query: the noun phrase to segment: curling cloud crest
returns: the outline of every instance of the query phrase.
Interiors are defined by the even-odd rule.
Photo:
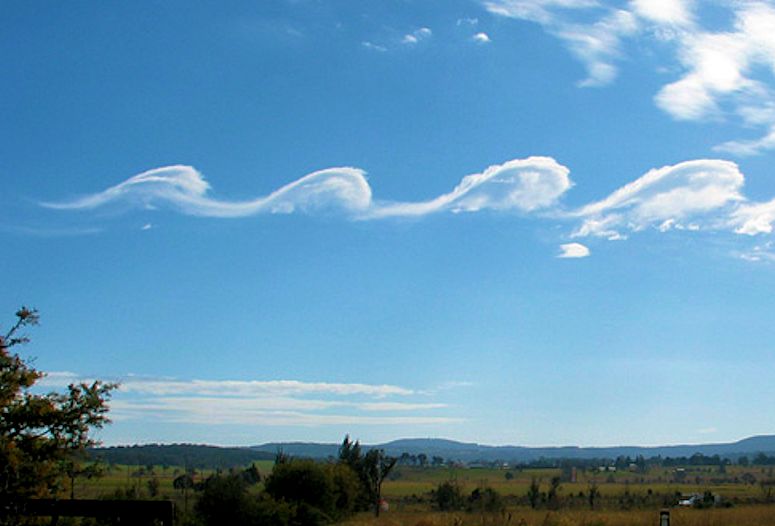
[[[488,167],[482,172],[466,176],[449,192],[425,201],[393,201],[375,200],[363,170],[349,167],[324,169],[307,175],[265,196],[245,201],[220,200],[210,196],[210,186],[199,171],[189,166],[176,165],[149,170],[103,191],[64,202],[43,204],[47,207],[66,210],[88,210],[119,203],[146,207],[169,206],[185,214],[212,217],[243,217],[266,213],[320,212],[337,211],[355,220],[418,217],[444,212],[471,213],[485,210],[537,216],[542,219],[575,224],[569,234],[570,238],[596,237],[611,240],[625,239],[632,233],[649,228],[664,232],[671,230],[717,230],[751,235],[772,233],[775,222],[775,200],[755,203],[743,195],[744,176],[735,162],[715,159],[692,160],[651,170],[602,199],[571,209],[562,208],[559,201],[572,186],[568,168],[549,157],[527,157]],[[561,257],[583,257],[589,254],[588,249],[577,243],[561,245]]]
[[[664,231],[675,228],[699,229],[701,224],[706,227],[717,227],[724,208],[744,200],[740,192],[744,182],[744,177],[735,163],[721,160],[695,160],[651,170],[639,178],[615,191],[604,199],[581,207],[575,214],[584,220],[574,233],[575,237],[594,236],[605,237],[609,239],[621,239],[625,237],[621,230],[639,231],[649,226],[655,226]]]
[[[290,213],[297,210],[312,211],[327,208],[337,208],[353,212],[365,210],[371,205],[371,191],[362,170],[346,167],[328,169],[314,172],[286,185],[266,196],[246,201],[229,201],[213,199],[207,195],[210,187],[201,173],[191,166],[175,165],[149,170],[96,194],[92,194],[70,201],[42,204],[46,207],[60,209],[92,209],[120,201],[148,207],[164,203],[170,205],[186,214],[213,217],[241,217],[264,213]]]
[[[60,209],[92,209],[119,202],[149,207],[165,204],[191,215],[214,217],[242,217],[266,213],[291,213],[297,211],[312,212],[329,209],[340,210],[358,219],[419,216],[442,211],[469,212],[487,209],[530,212],[553,205],[571,185],[568,169],[549,157],[532,157],[490,167],[481,173],[466,176],[453,191],[430,200],[419,202],[373,202],[371,189],[362,169],[347,167],[325,169],[307,175],[265,196],[246,201],[219,200],[209,196],[210,186],[201,173],[191,166],[177,165],[153,169],[134,176],[106,190],[69,201],[42,203],[46,207]]]

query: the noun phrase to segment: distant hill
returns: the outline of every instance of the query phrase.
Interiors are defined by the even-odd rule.
[[[707,456],[717,455],[735,460],[742,455],[755,456],[758,452],[775,456],[775,435],[751,437],[732,443],[663,446],[655,447],[623,446],[609,447],[546,447],[492,446],[441,439],[401,439],[381,444],[363,445],[364,449],[380,448],[393,457],[406,452],[414,456],[423,453],[429,457],[437,456],[445,459],[470,463],[475,462],[528,462],[541,459],[614,459],[619,456],[670,457],[689,457],[697,453]],[[188,444],[127,446],[95,448],[89,451],[92,456],[116,464],[186,466],[198,469],[226,469],[238,466],[244,466],[258,460],[273,460],[279,450],[291,456],[324,459],[337,456],[340,443],[288,442],[275,442],[249,447],[233,448]]]
[[[174,444],[168,445],[153,444],[145,445],[94,448],[89,450],[89,454],[94,458],[99,458],[111,464],[185,466],[197,469],[225,469],[244,466],[258,460],[274,460],[275,453],[246,448],[228,448],[204,445],[186,444]]]
[[[689,457],[697,452],[707,456],[717,455],[734,459],[743,455],[755,455],[756,453],[775,454],[775,434],[748,438],[732,443],[662,446],[654,447],[626,446],[604,447],[579,447],[575,446],[557,447],[489,446],[473,443],[465,443],[442,439],[401,439],[381,444],[363,445],[365,449],[377,448],[385,450],[389,455],[398,456],[405,452],[411,454],[423,453],[429,456],[439,456],[445,459],[467,462],[485,461],[528,462],[542,458],[551,459],[563,458],[574,459],[615,458],[619,456],[670,457]],[[252,450],[273,453],[281,450],[290,455],[317,458],[325,458],[337,455],[339,444],[330,444],[295,442],[287,443],[271,443],[253,446]]]

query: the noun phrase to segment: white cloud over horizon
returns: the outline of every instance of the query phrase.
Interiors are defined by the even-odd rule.
[[[193,424],[245,424],[307,426],[355,424],[370,425],[433,425],[461,422],[462,418],[434,415],[435,411],[449,408],[448,404],[431,400],[436,391],[419,391],[393,385],[350,383],[306,382],[291,380],[185,380],[170,378],[148,378],[129,375],[119,379],[119,387],[110,404],[112,418],[118,421],[137,420],[163,420],[169,422]],[[40,388],[61,389],[72,383],[94,381],[73,372],[61,371],[47,374],[39,383]],[[401,397],[402,401],[387,400],[388,397]]]
[[[483,7],[493,15],[538,23],[548,33],[559,39],[586,68],[588,76],[579,82],[579,86],[605,86],[615,81],[622,60],[637,60],[632,51],[624,52],[625,42],[638,42],[633,48],[650,56],[664,57],[662,69],[677,72],[677,79],[664,83],[654,95],[654,104],[677,121],[734,120],[743,129],[761,129],[759,138],[730,140],[715,146],[715,150],[742,156],[756,154],[775,148],[775,26],[775,6],[763,1],[754,1],[717,4],[727,11],[731,26],[727,29],[708,28],[703,24],[696,2],[685,0],[633,0],[624,5],[588,0],[481,0]]]

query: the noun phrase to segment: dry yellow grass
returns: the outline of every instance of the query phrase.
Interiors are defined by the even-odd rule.
[[[363,513],[345,522],[340,526],[659,526],[659,511],[555,511],[520,509],[497,513],[488,514],[468,513],[410,512],[386,513],[378,518]],[[671,526],[775,526],[775,506],[747,506],[738,508],[701,510],[687,509],[679,509],[671,510]]]

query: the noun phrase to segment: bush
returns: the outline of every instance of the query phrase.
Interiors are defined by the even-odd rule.
[[[360,485],[357,475],[348,466],[341,464],[320,464],[310,460],[287,460],[275,465],[273,472],[266,480],[265,487],[266,493],[276,500],[291,503],[296,506],[300,522],[306,524],[319,524],[343,518],[352,513],[359,495]]]
[[[431,499],[439,511],[450,511],[459,510],[464,507],[465,501],[462,491],[456,480],[451,480],[441,483],[435,490],[431,492]]]
[[[504,507],[500,496],[494,489],[487,487],[489,488],[477,488],[473,491],[468,499],[468,507],[470,511],[485,511],[490,512],[501,511]]]

